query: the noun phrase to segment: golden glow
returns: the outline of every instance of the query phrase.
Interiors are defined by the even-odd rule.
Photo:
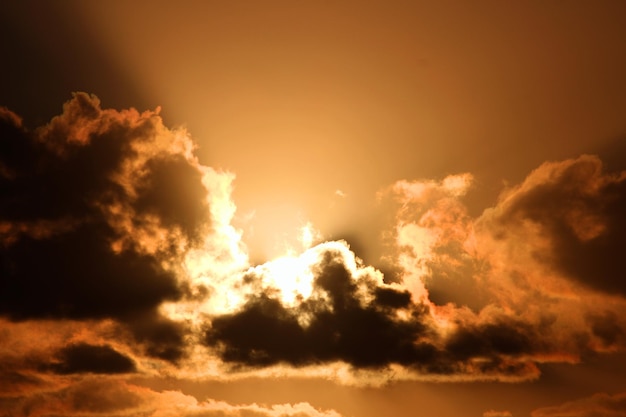
[[[25,126],[45,118],[71,86],[101,95],[103,106],[159,109],[147,112],[102,110],[99,114],[66,112],[66,128],[48,132],[50,138],[68,139],[68,148],[87,150],[93,137],[107,140],[105,148],[124,138],[133,144],[120,168],[100,178],[117,186],[101,196],[87,191],[76,200],[93,199],[101,212],[54,211],[67,200],[43,191],[52,208],[25,200],[25,211],[53,213],[39,218],[18,212],[0,220],[0,266],[10,281],[0,279],[0,374],[0,401],[11,415],[90,415],[106,413],[129,416],[256,415],[266,417],[412,416],[418,408],[426,415],[488,417],[578,415],[595,404],[623,406],[626,369],[626,294],[622,281],[624,182],[602,174],[601,164],[591,160],[547,165],[501,195],[502,183],[516,184],[544,160],[559,161],[585,153],[600,154],[612,171],[625,169],[624,147],[626,2],[467,2],[325,2],[84,2],[38,2],[38,13],[17,3],[0,7],[6,54],[1,106],[27,109]],[[105,260],[69,250],[63,266],[32,255],[61,239],[106,223],[111,230],[93,237],[106,239],[116,257],[133,255],[156,269],[167,286],[134,273],[122,283],[115,269],[96,283],[89,266],[107,272]],[[163,210],[144,210],[142,195],[155,159],[184,160],[207,190],[206,215],[178,223],[177,187],[163,187]],[[137,364],[136,374],[79,372],[59,374],[49,365],[76,343],[113,349]],[[0,182],[19,199],[46,189],[35,171],[49,168],[36,153],[34,163],[12,172],[27,149],[13,144],[12,131],[0,130],[13,154],[0,156]],[[540,363],[547,376],[536,384],[392,384],[388,381],[519,381],[537,377]],[[72,315],[71,308],[91,296],[94,300],[113,299],[94,315]],[[288,344],[296,319],[305,334],[303,359],[282,354],[304,345]],[[176,363],[153,354],[170,341],[185,354]],[[223,323],[234,323],[220,340],[207,337]],[[0,207],[1,216],[13,211],[12,193]],[[14,264],[23,268],[26,285],[13,279]],[[56,183],[73,192],[73,178],[61,176]],[[379,386],[381,390],[339,387],[332,383]],[[102,165],[72,164],[103,170],[112,155],[102,154]],[[62,275],[76,259],[77,280]],[[574,363],[593,354],[593,360],[565,368],[558,363]],[[259,362],[237,361],[238,351]],[[62,172],[64,161],[49,165]]]
[[[315,261],[312,257],[313,253],[309,251],[297,257],[293,256],[285,256],[271,261],[254,269],[254,271],[260,274],[264,277],[264,282],[268,287],[276,289],[279,292],[281,301],[288,306],[292,306],[301,301],[310,297],[313,289],[313,275],[311,271],[311,266]]]
[[[309,222],[300,228],[300,235],[299,240],[302,245],[304,249],[310,248],[314,243],[322,238],[321,233],[314,228],[312,224]]]

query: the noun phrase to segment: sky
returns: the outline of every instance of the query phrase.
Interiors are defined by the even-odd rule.
[[[0,5],[0,417],[378,417],[382,416],[493,417],[626,417],[626,3],[619,1],[143,1],[10,1]]]

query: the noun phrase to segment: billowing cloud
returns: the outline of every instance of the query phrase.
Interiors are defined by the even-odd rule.
[[[62,319],[112,318],[126,324],[138,341],[146,344],[147,353],[173,361],[182,355],[184,328],[156,311],[162,302],[180,300],[187,289],[180,272],[186,252],[204,243],[201,238],[213,227],[210,214],[219,208],[211,207],[209,191],[219,174],[199,165],[192,153],[193,144],[184,131],[172,131],[164,127],[156,112],[102,110],[98,98],[78,92],[64,107],[63,114],[56,117],[46,126],[30,131],[23,127],[18,117],[6,110],[2,111],[0,178],[3,198],[0,210],[1,268],[0,313],[14,320],[53,318]]]
[[[626,173],[607,173],[603,171],[602,163],[596,156],[582,156],[574,160],[546,163],[530,174],[522,184],[509,190],[503,194],[498,205],[483,216],[482,225],[490,231],[496,240],[505,241],[525,236],[529,241],[531,253],[538,263],[578,283],[603,292],[626,294],[626,289],[623,277],[626,273],[626,265],[623,256],[626,245],[626,223],[623,214],[626,210]]]
[[[216,349],[222,360],[235,365],[255,368],[283,364],[299,367],[340,362],[357,369],[376,369],[382,376],[388,371],[398,377],[397,366],[417,378],[518,380],[539,377],[541,362],[578,362],[590,352],[623,350],[625,322],[619,313],[626,307],[624,298],[601,283],[586,282],[583,276],[563,266],[568,256],[597,256],[603,251],[574,255],[568,249],[574,239],[582,245],[607,245],[607,253],[625,247],[620,244],[621,205],[626,196],[622,189],[626,174],[604,173],[599,158],[584,155],[578,159],[543,164],[520,185],[506,190],[495,206],[473,219],[463,203],[463,196],[470,191],[472,178],[470,174],[452,175],[440,181],[400,181],[381,194],[380,198],[394,198],[397,203],[397,225],[392,234],[395,240],[395,262],[402,272],[400,283],[389,284],[378,270],[363,265],[344,242],[326,242],[306,251],[296,263],[308,265],[303,271],[273,268],[277,260],[244,273],[239,288],[244,296],[235,311],[210,317],[204,343]],[[596,273],[616,283],[622,275],[621,258],[604,258]],[[279,282],[284,274],[307,284],[287,298]],[[594,265],[601,259],[589,260]]]
[[[207,333],[206,344],[219,346],[221,356],[228,361],[234,361],[255,366],[285,362],[296,365],[324,362],[342,361],[358,367],[377,367],[391,363],[410,364],[427,361],[433,347],[416,342],[427,332],[423,323],[425,312],[424,306],[411,304],[409,292],[398,287],[384,284],[380,272],[359,266],[353,254],[346,245],[337,241],[321,245],[309,250],[317,255],[314,263],[310,265],[311,287],[309,296],[292,307],[286,306],[269,291],[250,297],[240,311],[214,318]],[[265,272],[252,270],[244,279],[254,282],[263,278],[254,274]]]
[[[237,368],[241,366],[255,368],[284,364],[299,367],[341,362],[349,365],[355,370],[374,370],[384,379],[399,366],[411,374],[438,379],[476,378],[513,380],[536,377],[538,370],[528,358],[533,355],[547,353],[552,348],[541,340],[540,333],[542,329],[506,314],[494,312],[478,317],[465,312],[454,312],[449,319],[430,310],[437,307],[425,300],[415,300],[407,289],[398,284],[385,284],[381,272],[361,264],[344,242],[326,242],[310,249],[301,256],[308,258],[310,288],[290,303],[285,301],[280,289],[271,287],[272,279],[262,275],[272,273],[271,269],[258,268],[250,270],[241,280],[254,288],[239,309],[232,313],[218,315],[209,322],[204,344],[216,348],[221,359]]]
[[[157,112],[102,109],[96,97],[78,93],[65,105],[64,112],[45,126],[29,131],[11,111],[0,110],[0,261],[0,378],[11,383],[0,391],[0,402],[15,415],[83,415],[88,414],[170,416],[336,416],[335,411],[320,411],[307,404],[277,406],[231,405],[210,400],[202,402],[178,392],[157,392],[129,383],[130,376],[224,379],[253,376],[320,376],[354,384],[384,383],[393,379],[521,381],[539,377],[542,362],[579,362],[592,353],[623,351],[626,346],[624,271],[626,173],[606,173],[596,156],[542,164],[522,184],[506,189],[493,207],[473,218],[462,202],[474,181],[470,174],[451,175],[440,180],[402,180],[381,191],[379,198],[394,202],[396,225],[384,238],[392,242],[387,258],[399,272],[393,279],[359,259],[346,241],[321,242],[309,223],[303,251],[250,266],[240,233],[230,224],[236,209],[231,197],[233,175],[202,166],[194,155],[194,143],[185,131],[166,128]],[[489,411],[485,415],[508,415],[504,412]]]
[[[519,346],[519,352],[549,352],[558,340],[573,357],[582,354],[587,349],[623,348],[624,321],[619,313],[624,307],[623,292],[619,289],[624,275],[623,260],[618,254],[624,247],[623,205],[626,200],[626,173],[604,173],[601,161],[595,156],[582,156],[576,159],[544,164],[531,173],[521,185],[505,190],[495,206],[487,209],[477,218],[470,217],[461,200],[471,183],[469,174],[451,176],[439,182],[433,181],[400,182],[392,188],[400,204],[397,228],[395,232],[399,264],[415,295],[427,298],[435,304],[434,311],[444,312],[455,321],[474,326],[472,317],[486,316],[497,310],[506,317],[515,317],[517,331],[505,337],[509,344]],[[479,315],[461,313],[465,307],[470,308]],[[470,335],[482,340],[481,332],[470,331]],[[537,338],[539,334],[549,337]]]

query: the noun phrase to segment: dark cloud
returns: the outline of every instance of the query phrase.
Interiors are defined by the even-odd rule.
[[[57,361],[49,366],[53,372],[60,374],[90,373],[99,374],[110,374],[131,373],[136,371],[135,363],[131,359],[115,350],[107,345],[93,345],[82,343],[68,346],[62,349],[57,355]]]
[[[466,376],[485,378],[523,379],[538,377],[537,363],[547,360],[576,360],[590,351],[623,347],[622,325],[615,315],[587,315],[587,324],[574,329],[567,325],[567,317],[576,318],[562,307],[570,302],[559,298],[553,289],[566,288],[561,276],[607,292],[621,292],[624,273],[623,256],[625,229],[626,175],[604,173],[599,158],[584,156],[574,160],[544,164],[529,176],[523,184],[507,191],[495,207],[487,210],[478,220],[471,219],[459,200],[469,184],[469,175],[451,176],[442,181],[401,182],[393,189],[402,195],[397,235],[405,283],[394,287],[355,271],[337,251],[325,250],[313,267],[313,295],[292,306],[270,291],[253,296],[238,312],[215,317],[207,333],[206,344],[214,346],[225,361],[244,366],[266,366],[279,363],[301,366],[344,361],[355,368],[379,369],[398,364],[421,375]],[[546,292],[532,285],[547,273],[552,287]],[[585,319],[585,311],[593,306],[581,306],[580,318]],[[545,311],[529,303],[545,304]],[[250,283],[256,279],[253,273],[246,278]]]
[[[497,358],[502,355],[511,357],[534,353],[538,350],[535,345],[540,338],[535,329],[530,324],[512,320],[502,321],[492,323],[461,325],[447,341],[445,350],[455,359],[463,361],[473,358]]]
[[[185,325],[162,316],[155,311],[148,311],[141,315],[135,316],[125,322],[128,328],[130,328],[135,339],[139,344],[143,345],[145,351],[148,355],[174,362],[184,355],[184,337],[187,331]]]
[[[127,322],[138,340],[146,344],[148,352],[170,360],[181,355],[183,329],[155,313],[163,301],[180,299],[184,291],[170,266],[179,258],[181,249],[198,241],[201,232],[209,226],[207,191],[203,184],[201,170],[177,135],[163,127],[157,114],[149,112],[102,110],[98,98],[77,92],[64,106],[64,112],[47,125],[34,130],[27,130],[16,116],[4,108],[0,114],[0,228],[0,314],[15,320],[46,318],[112,318]]]
[[[199,196],[205,195],[206,191],[202,183],[202,174],[186,160],[180,156],[168,156],[148,161],[146,168],[150,174],[145,177],[138,189],[139,193],[135,206],[140,213],[149,213],[157,216],[165,227],[180,226],[187,236],[197,237],[198,225],[204,224],[208,219],[208,208],[206,204]]]
[[[74,230],[44,239],[24,237],[2,249],[2,277],[0,283],[0,313],[16,319],[56,317],[77,318],[127,317],[155,307],[164,300],[179,298],[179,291],[173,276],[160,268],[156,259],[129,250],[117,254],[113,252],[107,239],[112,233],[106,225],[82,224]]]
[[[241,312],[235,314],[222,316],[213,320],[211,329],[207,334],[207,343],[212,344],[219,343],[222,347],[221,355],[224,360],[231,362],[238,362],[255,366],[262,365],[268,365],[283,361],[293,364],[300,364],[305,363],[313,359],[308,356],[304,329],[298,324],[296,315],[289,311],[278,301],[264,296],[249,301]]]
[[[581,311],[581,328],[570,329],[566,318],[554,319],[562,310],[553,294],[532,287],[531,280],[546,272],[555,283],[563,276],[601,291],[624,294],[626,231],[626,175],[604,173],[599,159],[591,157],[543,165],[478,219],[471,219],[460,200],[472,180],[468,174],[448,177],[442,181],[400,182],[392,188],[400,205],[395,236],[399,251],[398,276],[391,279],[358,259],[345,241],[325,242],[307,250],[300,258],[274,260],[245,271],[247,257],[240,249],[237,231],[229,228],[234,208],[229,200],[227,178],[206,176],[211,170],[198,164],[189,138],[164,128],[156,112],[102,110],[96,97],[78,93],[64,107],[64,113],[38,129],[28,131],[17,116],[5,109],[0,111],[0,291],[0,315],[14,325],[43,320],[68,323],[67,334],[49,343],[52,359],[42,350],[32,350],[22,365],[2,369],[2,374],[24,386],[36,383],[33,375],[61,378],[132,373],[144,368],[142,359],[161,358],[171,371],[217,357],[235,369],[267,367],[282,364],[298,367],[343,363],[355,370],[380,371],[401,369],[408,375],[441,378],[526,379],[538,376],[537,363],[549,357],[574,359],[587,351],[620,349],[624,344],[623,321],[609,305],[605,312]],[[522,311],[530,299],[544,303],[548,311]],[[25,325],[15,340],[22,342],[33,329]],[[114,323],[88,333],[87,323]],[[206,349],[186,349],[198,336]]]
[[[393,365],[400,365],[423,375],[454,376],[525,378],[536,374],[537,370],[526,358],[549,351],[553,348],[540,342],[542,337],[532,325],[506,316],[482,320],[458,320],[445,335],[441,334],[426,305],[415,303],[408,292],[381,284],[362,275],[358,277],[346,264],[344,259],[330,249],[322,254],[319,263],[314,266],[314,296],[294,307],[286,307],[270,293],[252,296],[239,312],[214,318],[206,335],[206,343],[217,348],[222,359],[237,366],[254,367],[285,363],[297,366],[344,362],[356,369],[383,369]]]
[[[411,294],[407,291],[399,291],[394,289],[388,288],[375,288],[375,297],[376,303],[380,306],[385,306],[391,308],[408,308],[411,303]]]
[[[605,173],[599,158],[592,156],[583,156],[577,159],[554,163],[546,163],[533,172],[520,187],[512,191],[500,204],[496,222],[499,226],[497,233],[501,239],[506,239],[510,228],[513,233],[516,228],[525,227],[530,223],[539,227],[542,237],[549,239],[551,247],[549,252],[537,250],[534,257],[553,266],[569,277],[587,286],[610,293],[626,294],[626,215],[626,175]]]
[[[157,215],[164,224],[181,226],[186,231],[191,232],[208,220],[205,189],[202,185],[200,172],[173,149],[158,149],[159,141],[168,139],[157,116],[101,110],[99,102],[95,97],[79,93],[65,105],[63,114],[54,118],[49,124],[32,132],[27,131],[8,120],[3,120],[1,145],[3,149],[1,163],[8,175],[3,176],[0,184],[4,197],[0,212],[2,221],[62,220],[68,217],[79,220],[103,216],[96,211],[100,206],[115,203],[127,204],[137,218],[147,214]],[[135,162],[138,178],[130,178],[124,170]],[[142,148],[155,148],[142,153]]]
[[[626,338],[626,332],[620,323],[620,319],[614,311],[607,311],[601,314],[589,314],[587,318],[591,327],[592,334],[600,340],[601,346],[603,348],[610,348],[623,345],[624,341]]]
[[[410,364],[422,360],[423,350],[413,342],[426,330],[420,319],[425,314],[425,307],[413,305],[407,292],[373,286],[367,290],[372,301],[364,306],[357,284],[337,253],[328,250],[315,270],[315,290],[323,296],[319,299],[306,301],[296,307],[288,308],[282,305],[280,301],[267,295],[252,297],[240,311],[233,314],[217,317],[212,321],[206,340],[209,345],[217,345],[224,360],[251,366],[269,365],[282,362],[298,365],[343,361],[356,367],[377,368],[393,363]],[[394,313],[403,308],[413,319],[405,322],[396,318]],[[302,323],[303,316],[307,322]]]

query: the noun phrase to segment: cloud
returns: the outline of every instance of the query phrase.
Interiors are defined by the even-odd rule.
[[[602,163],[598,157],[585,155],[573,160],[545,163],[530,174],[522,184],[509,190],[503,194],[497,206],[485,214],[482,222],[498,240],[506,241],[510,235],[520,234],[536,241],[543,240],[543,246],[537,245],[532,253],[537,261],[576,282],[596,290],[626,295],[626,287],[622,278],[626,272],[626,263],[621,255],[626,242],[626,222],[623,215],[626,210],[626,173],[607,173],[603,171]]]
[[[622,417],[626,416],[626,393],[620,393],[612,395],[604,393],[599,393],[592,396],[568,402],[558,406],[546,407],[534,410],[531,414],[532,417]]]
[[[204,343],[215,349],[223,361],[232,364],[234,370],[252,369],[284,364],[298,368],[337,363],[346,363],[356,372],[363,370],[375,372],[383,379],[398,372],[398,365],[416,377],[439,379],[492,379],[515,380],[537,377],[539,371],[528,358],[549,351],[551,346],[541,342],[540,329],[506,314],[486,314],[482,317],[454,315],[442,325],[430,310],[432,306],[423,300],[415,300],[407,289],[397,284],[385,284],[381,272],[363,265],[344,242],[326,242],[310,249],[301,256],[308,258],[312,289],[295,303],[286,303],[280,291],[263,285],[272,269],[250,270],[243,280],[254,288],[239,309],[233,313],[217,315],[208,322]]]
[[[107,345],[93,345],[82,343],[68,346],[62,349],[58,354],[58,361],[50,365],[50,369],[55,373],[64,374],[84,373],[107,374],[130,373],[136,371],[136,366],[132,360]]]
[[[179,391],[164,391],[160,392],[132,384],[124,380],[112,378],[86,378],[78,382],[55,390],[51,390],[32,395],[0,398],[0,417],[34,417],[56,415],[62,415],[67,417],[93,415],[140,417],[282,417],[342,417],[335,410],[320,410],[307,403],[279,404],[268,406],[253,404],[234,405],[214,400],[198,401],[195,397],[183,394]]]
[[[396,263],[404,272],[402,276],[404,285],[408,287],[416,297],[426,297],[437,304],[453,303],[479,310],[488,303],[480,286],[472,278],[483,266],[481,261],[468,252],[467,245],[472,233],[472,221],[461,199],[471,188],[473,177],[469,174],[449,175],[441,181],[430,180],[398,181],[385,192],[397,201],[396,227],[392,232],[397,250]]]
[[[221,208],[211,206],[211,189],[216,188],[218,173],[201,166],[192,154],[193,144],[184,131],[173,131],[164,127],[158,114],[150,112],[103,110],[97,97],[78,92],[64,106],[64,111],[47,125],[31,131],[24,127],[17,116],[4,108],[1,119],[0,187],[3,193],[3,202],[0,208],[0,313],[14,320],[45,319],[93,319],[112,318],[126,324],[140,342],[145,344],[147,352],[167,360],[176,360],[182,356],[184,327],[159,314],[158,307],[165,301],[181,300],[188,287],[181,269],[186,253],[205,244],[203,239],[213,228],[212,215]]]
[[[398,203],[397,225],[394,231],[395,243],[398,250],[397,263],[404,271],[404,282],[417,296],[426,289],[429,299],[438,305],[450,303],[479,311],[492,303],[512,307],[528,303],[531,298],[542,297],[560,298],[583,292],[609,295],[624,294],[622,286],[625,267],[620,251],[624,247],[625,225],[622,214],[626,203],[626,172],[617,173],[605,172],[599,157],[584,155],[576,159],[544,163],[530,174],[521,184],[506,189],[493,207],[488,207],[478,218],[471,218],[463,202],[463,196],[470,191],[472,178],[470,174],[451,175],[442,180],[400,181],[390,188]]]
[[[483,417],[512,417],[512,416],[511,412],[507,411],[488,410],[483,413]]]
[[[96,415],[121,416],[180,416],[339,417],[338,412],[318,410],[306,403],[263,406],[253,404],[233,405],[212,400],[202,402],[176,391],[158,392],[129,383],[124,377],[139,374],[156,376],[179,371],[193,350],[193,325],[166,312],[165,302],[175,305],[211,298],[222,280],[232,282],[231,272],[246,270],[247,260],[237,231],[229,224],[235,209],[230,199],[232,176],[201,165],[193,154],[193,143],[185,131],[166,129],[157,113],[102,109],[98,98],[77,92],[65,105],[62,113],[45,126],[29,131],[18,116],[6,109],[0,109],[0,187],[4,196],[0,208],[0,381],[0,416]]]
[[[235,313],[214,318],[207,333],[206,341],[208,345],[218,345],[223,359],[253,366],[267,365],[282,362],[299,365],[323,362],[343,361],[358,367],[378,367],[392,363],[410,364],[418,362],[432,347],[413,343],[425,332],[419,316],[424,315],[423,307],[411,304],[408,292],[383,284],[381,275],[376,270],[359,267],[353,254],[344,243],[334,242],[318,246],[310,250],[316,253],[316,262],[310,266],[313,277],[311,297],[293,307],[285,307],[280,300],[269,293],[250,297],[241,310]],[[246,278],[254,282],[262,278],[252,273]],[[398,318],[399,313],[405,314],[407,319]]]
[[[7,109],[0,110],[0,187],[5,197],[0,207],[0,315],[7,326],[0,338],[14,350],[0,348],[1,374],[16,387],[2,395],[16,399],[23,392],[70,392],[74,381],[108,381],[129,374],[224,379],[255,375],[317,375],[355,383],[383,383],[391,379],[482,380],[518,381],[538,378],[542,362],[578,362],[591,353],[619,351],[626,348],[622,259],[626,173],[604,173],[600,159],[591,156],[541,165],[520,184],[505,190],[495,204],[473,218],[463,203],[474,178],[469,174],[452,175],[439,180],[401,180],[381,192],[379,198],[394,201],[396,225],[385,237],[394,243],[387,257],[399,273],[393,280],[357,258],[347,241],[329,241],[308,247],[320,237],[308,223],[304,250],[251,267],[239,232],[231,224],[236,208],[231,198],[233,176],[202,165],[194,155],[193,142],[185,131],[167,129],[156,112],[102,109],[98,98],[78,92],[47,125],[30,131]],[[46,341],[38,347],[28,345],[33,336]]]
[[[396,258],[403,282],[389,285],[380,272],[361,263],[343,242],[327,242],[308,250],[299,260],[309,266],[306,272],[262,267],[248,271],[242,279],[241,293],[245,295],[235,312],[215,315],[207,322],[205,344],[216,349],[221,359],[238,367],[259,368],[283,364],[300,367],[340,362],[350,365],[354,371],[368,369],[398,375],[398,365],[419,378],[524,380],[539,377],[539,364],[546,362],[576,362],[589,353],[624,349],[624,321],[618,313],[625,307],[625,298],[606,292],[602,285],[588,284],[562,266],[561,259],[567,258],[565,240],[577,239],[583,243],[599,239],[615,251],[618,237],[610,228],[619,226],[619,210],[612,209],[626,196],[620,189],[625,174],[604,173],[597,157],[583,156],[577,159],[542,165],[519,186],[505,190],[496,205],[473,219],[461,200],[471,187],[471,174],[451,175],[440,181],[399,181],[381,196],[392,195],[398,203],[397,226],[394,232],[397,248]],[[285,273],[294,278],[307,275],[308,288],[286,301],[280,285],[273,286]],[[621,273],[620,259],[606,259],[598,274],[610,271],[614,278]],[[571,233],[565,237],[561,232],[568,226]]]

